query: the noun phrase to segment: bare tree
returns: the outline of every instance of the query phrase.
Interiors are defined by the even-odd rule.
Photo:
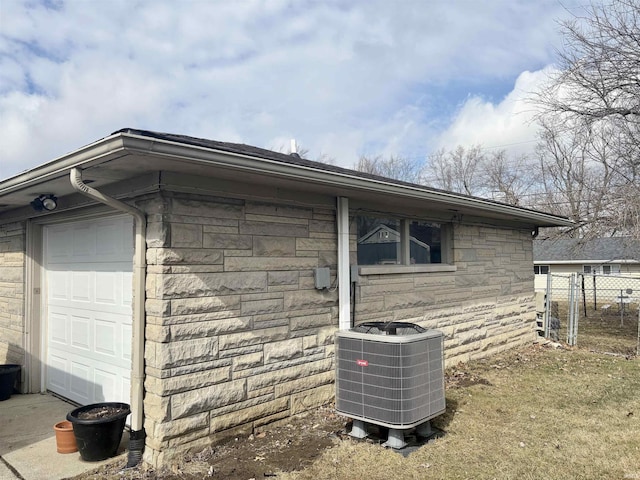
[[[546,158],[551,161],[546,167],[545,187],[549,196],[551,185],[559,189],[556,193],[562,197],[562,202],[547,198],[548,204],[562,205],[567,215],[580,221],[580,234],[631,234],[640,238],[640,225],[637,221],[640,207],[640,4],[637,0],[618,0],[609,3],[593,4],[587,8],[585,16],[562,23],[565,45],[559,56],[559,71],[551,76],[547,85],[534,97],[542,111],[541,118],[543,127],[542,146],[547,149]]]
[[[525,155],[510,157],[505,150],[498,150],[488,155],[484,165],[484,180],[486,184],[486,188],[490,189],[492,199],[513,205],[527,207],[534,206],[533,200],[538,184],[533,166],[530,159]]]
[[[412,183],[419,183],[422,166],[420,162],[414,159],[398,156],[390,156],[386,158],[381,155],[374,157],[361,156],[358,161],[354,166],[354,169],[362,172]]]
[[[561,23],[565,49],[559,53],[559,72],[552,76],[548,85],[539,95],[538,102],[550,113],[567,113],[589,123],[607,118],[612,120],[616,119],[637,124],[640,119],[640,3],[636,0],[618,0],[599,4],[594,4],[587,8],[586,15]]]
[[[440,149],[429,156],[423,175],[426,183],[434,187],[468,195],[481,195],[487,193],[482,175],[486,158],[479,144],[468,148],[460,146],[453,150]]]

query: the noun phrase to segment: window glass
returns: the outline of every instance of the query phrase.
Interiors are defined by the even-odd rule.
[[[545,274],[545,275],[549,273],[549,266],[547,265],[535,265],[534,268],[534,273],[537,274]]]
[[[441,240],[441,225],[436,223],[419,221],[412,221],[409,226],[410,244],[410,264],[442,263]]]
[[[408,221],[404,222],[398,218],[394,218],[367,216],[357,216],[357,253],[359,265],[402,265],[442,263],[442,226],[437,223],[422,221]],[[403,252],[407,252],[407,258],[403,258]]]
[[[367,216],[357,216],[357,256],[359,265],[392,265],[401,263],[400,220],[391,218],[382,218]]]

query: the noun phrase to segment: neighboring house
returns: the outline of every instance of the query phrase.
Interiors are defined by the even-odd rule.
[[[48,163],[0,182],[0,361],[22,364],[21,392],[49,391],[83,404],[106,400],[132,403],[131,436],[147,462],[159,466],[186,449],[204,447],[213,441],[250,432],[332,400],[334,395],[334,332],[363,321],[409,321],[444,332],[447,364],[478,358],[533,340],[535,320],[532,233],[538,227],[571,225],[566,218],[365,174],[249,146],[127,128]],[[374,255],[356,264],[363,234],[391,221],[396,226],[392,264],[379,264]],[[317,289],[314,277],[319,267],[330,269],[330,288]],[[411,252],[413,244],[429,247],[430,257],[418,259]]]
[[[594,275],[611,275],[640,277],[640,241],[630,237],[607,237],[609,238],[573,239],[534,239],[534,272],[536,276],[536,290],[544,290],[546,286],[546,275],[550,273],[559,276],[567,276],[573,273],[578,273]]]

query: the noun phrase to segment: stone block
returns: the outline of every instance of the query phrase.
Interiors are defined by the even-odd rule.
[[[317,258],[285,257],[231,257],[225,259],[224,263],[225,271],[230,272],[264,272],[265,276],[267,271],[300,270],[310,270],[318,266]]]
[[[253,236],[253,254],[256,256],[268,256],[272,257],[291,256],[295,256],[296,250],[295,244],[297,239],[290,237],[257,236]]]
[[[279,384],[275,386],[275,397],[281,397],[308,390],[327,384],[335,382],[335,374],[332,370],[318,374],[309,376],[296,380]]]
[[[145,417],[155,420],[157,422],[163,422],[170,419],[170,397],[163,397],[150,392],[147,390],[144,397],[144,411]],[[147,380],[145,378],[145,388],[147,384]]]
[[[246,398],[246,387],[245,380],[243,379],[209,386],[172,395],[171,398],[171,411],[173,419],[183,418],[239,402]]]
[[[335,233],[337,232],[336,225],[336,221],[309,220],[309,232]]]
[[[263,365],[263,361],[264,355],[262,351],[258,351],[258,352],[241,355],[233,357],[233,371],[236,372],[243,370],[254,368]]]
[[[267,288],[267,271],[256,271],[239,274],[234,272],[166,275],[163,281],[162,290],[163,298],[197,297],[265,292]],[[242,258],[235,258],[232,260],[246,260]]]
[[[433,305],[435,302],[435,296],[434,292],[429,292],[425,291],[423,292],[414,292],[401,294],[389,295],[384,295],[384,303],[386,311],[393,311],[399,309],[421,307]]]
[[[269,313],[282,312],[283,308],[283,303],[282,299],[267,299],[269,300],[264,300],[246,301],[242,302],[241,309],[242,315],[267,314]]]
[[[175,223],[171,225],[171,247],[199,248],[203,247],[202,242],[203,234],[201,225],[193,224],[187,224]]]
[[[229,381],[231,378],[231,366],[226,367],[216,368],[182,375],[159,379],[153,381],[145,382],[145,387],[147,391],[163,397],[186,391],[192,390]]]
[[[307,225],[294,225],[283,223],[257,222],[241,221],[239,225],[239,232],[242,234],[252,235],[275,236],[298,237],[307,237],[309,229]]]
[[[173,315],[184,315],[233,310],[239,310],[240,306],[240,295],[224,295],[222,296],[198,297],[171,300],[171,311]]]
[[[329,239],[307,238],[297,238],[295,246],[296,250],[306,250],[319,251],[323,250],[328,251],[337,249],[337,241]]]
[[[322,406],[334,400],[335,394],[335,387],[333,384],[329,384],[295,394],[291,396],[290,414],[295,415]]]
[[[301,337],[296,339],[293,339],[264,344],[264,364],[290,360],[302,356],[303,350],[303,342]]]
[[[279,384],[330,370],[333,363],[329,358],[312,362],[307,362],[290,367],[277,370],[250,377],[247,381],[247,386],[249,390],[255,390]]]
[[[173,198],[171,202],[171,213],[174,215],[181,215],[198,216],[222,219],[239,219],[243,218],[244,212],[244,207],[240,204],[229,204],[206,201],[206,199],[197,199]]]
[[[146,243],[148,248],[161,247],[169,246],[171,241],[170,228],[168,224],[157,222],[147,223],[146,236]]]
[[[222,359],[227,359],[242,355],[245,355],[259,352],[262,353],[263,347],[261,344],[255,344],[247,346],[234,348],[221,349],[219,352],[219,357]]]
[[[264,203],[247,201],[245,207],[245,212],[248,214],[265,215],[283,217],[304,218],[309,219],[313,217],[313,210],[309,208],[281,204],[269,203]]]
[[[324,313],[326,314],[314,315],[308,315],[297,317],[291,317],[291,330],[297,330],[313,328],[327,326],[331,325],[333,321],[330,313]]]
[[[307,309],[317,307],[323,307],[337,305],[337,291],[331,292],[327,291],[307,290],[305,291],[300,291],[284,292],[284,306],[285,310],[294,310]]]
[[[171,340],[178,341],[194,338],[205,337],[211,337],[223,334],[249,330],[252,325],[252,321],[250,317],[230,317],[228,318],[170,325],[169,329]]]
[[[253,345],[257,345],[284,339],[288,336],[288,327],[284,326],[282,327],[278,327],[254,330],[251,331],[219,336],[219,342],[220,350],[226,350],[232,348],[238,348]]]
[[[209,424],[209,416],[208,412],[203,413],[180,419],[157,423],[153,431],[153,436],[159,441],[164,441],[168,439],[184,435],[195,430],[206,430]]]
[[[280,412],[287,411],[289,407],[289,402],[287,398],[281,398],[257,405],[252,407],[222,415],[212,416],[210,426],[211,433],[222,431],[232,427],[244,424],[260,418],[266,417]]]
[[[271,215],[267,215],[245,214],[245,221],[260,222],[268,222],[284,224],[301,225],[308,225],[308,219],[291,217],[287,217]]]
[[[217,338],[201,338],[163,344],[154,343],[156,347],[157,366],[161,368],[170,368],[176,366],[184,365],[188,363],[196,363],[216,359],[218,351],[218,342]]]
[[[165,265],[196,264],[196,265],[207,264],[222,264],[223,260],[223,256],[222,251],[205,248],[160,248],[156,250],[156,264]]]
[[[161,370],[160,377],[165,378],[176,376],[187,375],[193,373],[218,369],[227,367],[231,367],[232,363],[231,359],[225,359],[216,359],[214,360],[196,363],[190,363],[168,369]]]
[[[205,248],[228,249],[246,250],[252,248],[252,237],[247,235],[236,235],[227,233],[211,232],[205,232],[203,235],[203,245]]]

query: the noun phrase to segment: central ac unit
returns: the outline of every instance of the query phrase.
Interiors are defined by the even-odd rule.
[[[336,382],[336,411],[356,420],[387,427],[393,430],[404,430],[418,426],[445,412],[443,341],[443,334],[435,330],[426,330],[414,324],[399,322],[367,322],[349,330],[336,332],[337,361]],[[397,443],[389,445],[398,448]]]

